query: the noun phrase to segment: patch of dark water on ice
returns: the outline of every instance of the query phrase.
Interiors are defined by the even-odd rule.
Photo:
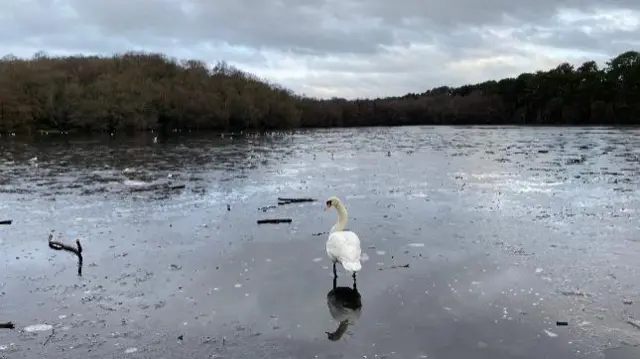
[[[600,357],[613,354],[622,341],[631,345],[640,343],[639,331],[626,322],[640,315],[632,298],[638,293],[639,212],[640,134],[637,130],[591,129],[405,127],[306,131],[268,136],[182,136],[155,143],[148,137],[112,141],[95,139],[20,141],[13,138],[0,143],[0,219],[14,219],[11,226],[0,226],[0,248],[3,276],[0,282],[0,321],[15,321],[17,330],[0,330],[0,355],[13,358],[198,357],[241,358],[463,357],[486,358]],[[337,342],[326,340],[339,326],[326,301],[333,282],[323,243],[336,214],[322,212],[322,199],[338,194],[349,210],[349,227],[361,236],[366,260],[357,278],[363,313]],[[76,237],[83,241],[85,265],[82,278],[76,276],[76,257],[47,248],[46,238],[52,229],[61,241],[71,244]],[[319,202],[278,205],[277,197],[315,197]],[[291,218],[292,224],[256,225],[256,219]],[[50,324],[53,330],[26,332],[33,324]],[[340,269],[339,286],[350,286],[351,277]],[[568,327],[556,327],[556,321],[568,321]]]

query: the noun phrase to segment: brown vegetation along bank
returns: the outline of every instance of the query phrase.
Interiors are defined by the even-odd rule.
[[[29,60],[6,56],[0,61],[0,132],[22,132],[42,129],[102,131],[189,129],[221,130],[356,126],[435,124],[592,125],[640,125],[640,52],[629,51],[612,58],[602,70],[592,61],[575,68],[566,62],[551,70],[522,74],[517,77],[458,87],[439,87],[420,94],[412,93],[399,97],[351,100],[339,99],[321,100],[299,96],[286,89],[221,63],[212,68],[199,61],[177,61],[160,54],[131,52],[111,57],[79,56],[53,58],[40,53]]]

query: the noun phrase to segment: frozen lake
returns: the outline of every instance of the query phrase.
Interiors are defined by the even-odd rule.
[[[15,321],[16,330],[0,329],[0,358],[308,358],[638,358],[640,330],[632,325],[640,317],[640,130],[599,128],[539,128],[405,127],[306,131],[268,136],[223,137],[187,134],[154,143],[151,136],[117,140],[43,137],[36,142],[3,137],[0,143],[0,220],[11,219],[14,224],[0,226],[0,322]],[[326,233],[336,220],[336,213],[322,211],[325,198],[337,194],[349,210],[348,228],[359,233],[366,259],[356,285],[363,304],[360,318],[336,341],[326,340],[338,327],[327,306],[327,294],[332,288],[332,272],[325,251]],[[77,277],[75,256],[47,248],[49,232],[68,245],[79,237],[84,247],[84,276]],[[277,197],[313,197],[319,202],[277,205]],[[256,219],[292,218],[291,224],[256,225]],[[352,278],[339,267],[339,287],[350,287]]]

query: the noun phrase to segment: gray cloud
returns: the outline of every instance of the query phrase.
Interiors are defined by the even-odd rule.
[[[299,91],[325,96],[336,92],[352,98],[360,94],[378,96],[422,91],[434,86],[453,85],[515,75],[523,71],[533,71],[565,61],[577,62],[593,58],[601,60],[638,45],[640,37],[640,0],[540,0],[535,2],[512,0],[280,0],[25,0],[0,0],[0,33],[0,52],[27,55],[40,49],[54,53],[114,53],[132,49],[163,52],[172,56],[196,58],[212,62],[223,60]]]
[[[222,41],[251,47],[318,54],[329,53],[372,53],[380,51],[380,46],[401,43],[405,37],[428,39],[436,34],[445,34],[472,26],[478,27],[502,24],[507,21],[533,23],[546,22],[561,8],[575,8],[590,11],[601,5],[596,0],[545,0],[533,2],[502,0],[477,1],[473,0],[424,1],[418,0],[343,0],[294,1],[226,0],[213,1],[205,0],[98,0],[32,1],[30,6],[12,6],[11,12],[15,15],[20,30],[26,33],[50,33],[66,29],[68,25],[89,26],[105,36],[120,36],[146,38],[178,39],[184,46],[196,43]],[[640,8],[640,2],[630,0],[609,2],[607,7],[634,9]]]
[[[180,38],[186,43],[195,43],[207,41],[224,41],[245,46],[319,54],[334,52],[343,53],[351,52],[364,53],[377,52],[379,45],[393,44],[393,35],[390,29],[366,22],[360,23],[353,15],[346,19],[332,18],[319,7],[323,3],[297,2],[291,1],[269,2],[249,0],[223,1],[158,1],[152,3],[157,5],[149,6],[151,1],[132,1],[133,6],[128,6],[129,1],[119,0],[113,2],[74,0],[69,0],[81,18],[92,22],[105,35],[118,35],[126,33],[172,38]]]

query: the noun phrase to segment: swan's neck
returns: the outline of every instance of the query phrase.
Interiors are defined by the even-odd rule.
[[[331,232],[332,233],[336,231],[343,231],[347,222],[347,213],[346,209],[342,203],[338,203],[335,207],[338,214],[338,219],[335,225],[332,227]]]

